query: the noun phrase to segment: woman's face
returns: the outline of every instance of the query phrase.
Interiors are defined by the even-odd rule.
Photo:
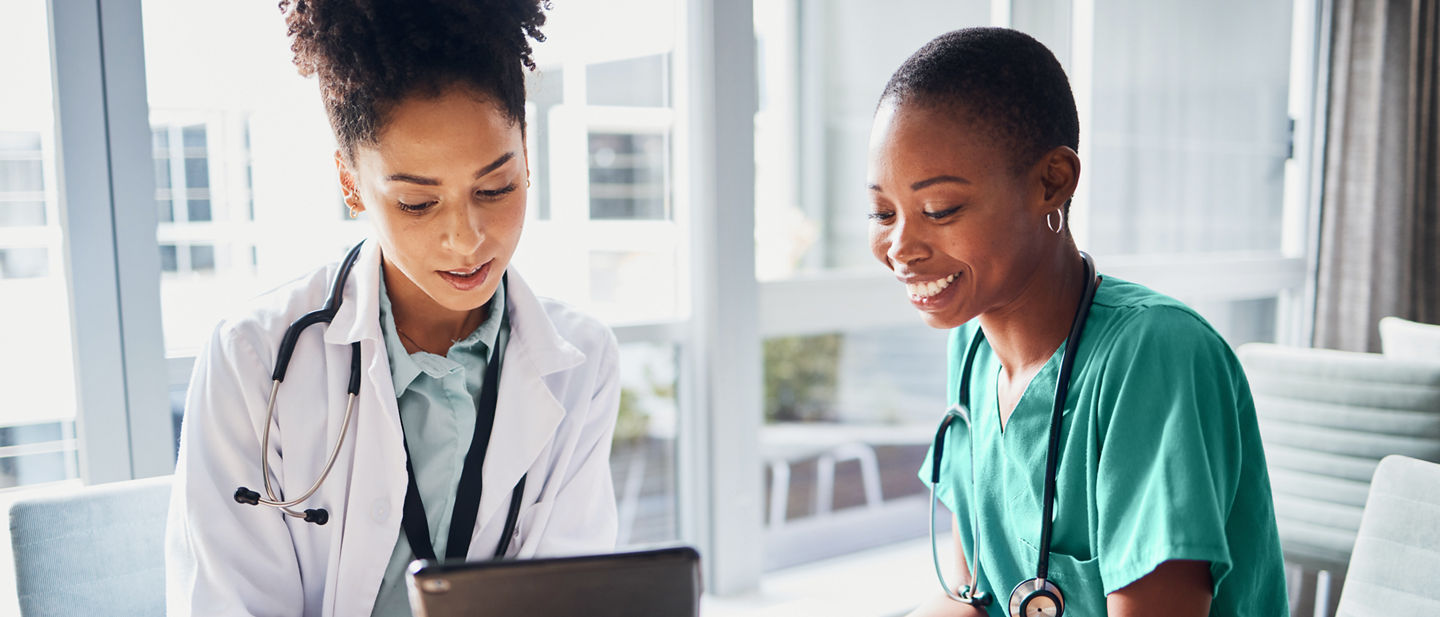
[[[1019,296],[1058,237],[1046,227],[1045,215],[1067,199],[1048,188],[1046,157],[1029,168],[1016,172],[1012,155],[962,113],[946,108],[885,102],[877,112],[872,128],[869,152],[868,181],[873,205],[870,216],[869,237],[873,253],[905,286],[904,291],[929,326],[946,329],[956,327],[984,313],[1000,309]]]
[[[484,305],[493,295],[517,245],[524,222],[528,179],[527,158],[520,126],[486,98],[464,88],[452,87],[436,97],[411,97],[392,107],[374,144],[356,146],[351,167],[336,154],[349,205],[357,199],[373,220],[382,250],[391,300],[429,307],[427,300],[448,311],[467,312]]]

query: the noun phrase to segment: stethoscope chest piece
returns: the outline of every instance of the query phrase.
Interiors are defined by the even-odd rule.
[[[1031,578],[1017,585],[1010,595],[1009,610],[1010,617],[1061,617],[1064,612],[1064,601],[1060,589],[1047,579]]]

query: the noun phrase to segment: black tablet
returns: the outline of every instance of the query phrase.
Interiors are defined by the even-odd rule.
[[[490,616],[567,617],[582,615],[593,617],[697,617],[701,587],[698,551],[684,546],[620,553],[554,558],[440,563],[421,561],[412,562],[407,579],[412,608],[417,617],[486,617]]]

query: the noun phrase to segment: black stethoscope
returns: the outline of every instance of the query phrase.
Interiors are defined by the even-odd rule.
[[[320,323],[330,324],[342,303],[343,289],[365,241],[361,241],[349,251],[335,274],[324,306],[297,319],[283,334],[273,374],[261,450],[262,473],[266,498],[242,485],[234,494],[235,501],[242,504],[272,506],[289,515],[317,525],[325,525],[329,519],[329,512],[323,508],[296,511],[292,508],[310,498],[328,477],[343,445],[355,408],[361,381],[360,342],[352,342],[346,412],[336,441],[319,476],[312,485],[297,498],[284,500],[277,497],[270,482],[269,441],[279,386],[284,379],[297,341],[307,327]],[[481,468],[492,430],[498,398],[498,385],[503,355],[497,349],[488,365],[477,409],[476,431],[465,459],[453,511],[445,557],[463,559],[467,554],[477,514],[481,490]],[[435,560],[436,556],[430,539],[427,522],[406,443],[406,469],[409,476],[402,520],[407,539],[417,558]],[[495,557],[504,557],[515,534],[526,478],[523,474],[512,492],[510,506]],[[501,332],[508,327],[508,311],[501,307],[502,315]]]
[[[1056,473],[1058,464],[1062,413],[1068,393],[1072,366],[1097,285],[1095,265],[1089,255],[1081,251],[1084,268],[1084,287],[1064,350],[1057,382],[1049,431],[1037,572],[1035,577],[1019,583],[1009,596],[1009,612],[1012,617],[1059,617],[1064,614],[1064,597],[1058,585],[1048,578],[1048,560],[1053,518]],[[972,504],[972,535],[971,583],[957,593],[947,584],[941,571],[935,539],[935,517],[936,487],[940,481],[941,463],[946,432],[957,417],[970,426],[969,402],[970,376],[975,356],[984,337],[984,331],[977,329],[968,349],[960,380],[958,402],[948,410],[938,429],[932,449],[930,488],[930,538],[936,575],[947,596],[955,601],[979,607],[988,606],[993,600],[990,594],[975,589],[980,578],[978,508]],[[974,451],[972,434],[970,470],[972,493],[975,487],[974,472]]]

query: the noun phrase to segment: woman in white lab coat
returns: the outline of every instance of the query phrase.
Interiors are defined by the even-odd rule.
[[[282,3],[300,72],[317,75],[339,147],[335,157],[340,185],[352,214],[367,212],[375,231],[358,251],[331,321],[301,331],[275,400],[273,421],[266,421],[279,348],[289,325],[325,305],[340,266],[328,265],[257,299],[220,323],[196,364],[187,402],[166,538],[168,607],[171,615],[408,615],[402,571],[414,555],[460,556],[479,559],[609,551],[615,542],[616,516],[608,459],[619,399],[616,339],[602,324],[557,302],[537,297],[509,261],[520,238],[529,181],[525,144],[523,65],[531,67],[529,39],[539,40],[544,16],[536,1],[296,0]],[[310,513],[309,521],[257,502],[296,499],[321,477],[341,430],[345,435],[330,471],[311,497],[291,509]],[[347,426],[353,348],[358,351],[359,387]],[[465,509],[465,486],[480,486],[478,504]]]

